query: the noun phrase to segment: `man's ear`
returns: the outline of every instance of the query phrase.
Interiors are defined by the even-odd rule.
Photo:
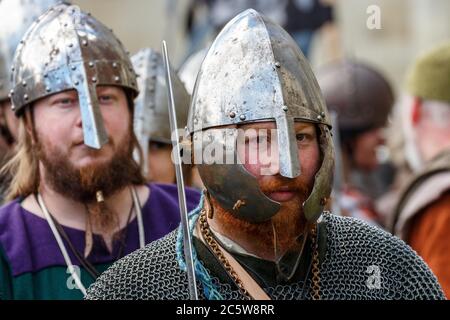
[[[420,121],[422,117],[422,102],[421,98],[417,97],[415,97],[412,99],[412,103],[410,116],[411,122],[413,127],[416,127]]]

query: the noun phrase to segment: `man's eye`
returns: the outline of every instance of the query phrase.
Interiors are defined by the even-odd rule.
[[[75,103],[75,100],[70,98],[62,98],[64,99],[60,99],[56,101],[57,106],[58,105],[65,106],[71,105]]]
[[[297,134],[296,137],[297,141],[302,142],[306,141],[309,138],[307,134],[299,133],[301,134]]]
[[[112,96],[108,95],[103,95],[99,97],[99,101],[102,103],[108,103],[112,101]]]
[[[149,150],[151,150],[155,151],[164,149],[168,147],[170,147],[170,145],[163,143],[159,142],[151,141],[149,143]]]

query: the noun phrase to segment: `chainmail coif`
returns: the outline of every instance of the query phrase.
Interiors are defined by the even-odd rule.
[[[340,217],[325,213],[322,218],[326,225],[327,243],[325,257],[320,269],[320,299],[354,299],[358,300],[371,299],[446,299],[435,277],[421,258],[401,240],[375,227],[370,226],[357,219]],[[177,229],[166,236],[127,256],[118,261],[100,277],[88,290],[87,299],[189,299],[186,273],[181,271],[176,256],[175,244],[177,239]],[[280,285],[264,290],[274,299],[311,299],[311,280],[307,279],[306,287],[301,282],[289,285]],[[238,290],[228,284],[223,284],[212,274],[213,282],[224,299],[243,299]],[[373,283],[367,281],[372,275],[373,268],[379,270],[380,281]],[[201,284],[198,284],[200,298],[205,298]]]

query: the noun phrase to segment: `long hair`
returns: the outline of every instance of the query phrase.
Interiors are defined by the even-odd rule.
[[[38,191],[40,177],[39,174],[39,163],[37,156],[33,150],[33,144],[31,136],[27,129],[26,119],[23,115],[19,120],[19,125],[18,140],[15,154],[4,166],[1,170],[1,175],[9,178],[11,181],[6,191],[6,201],[10,201],[18,197],[25,197]]]
[[[6,190],[5,201],[11,201],[19,197],[24,198],[30,195],[38,192],[40,183],[39,162],[38,156],[34,146],[33,136],[34,128],[32,106],[29,106],[19,120],[19,127],[18,140],[15,154],[3,167],[0,171],[0,175],[4,177],[8,177],[11,182]],[[137,161],[131,156],[131,160],[134,167],[139,169],[140,174],[129,183],[136,184],[141,184],[145,183],[145,179],[142,173],[142,150],[139,144],[133,129],[133,113],[134,105],[133,100],[129,94],[126,94],[130,113],[130,134],[132,149],[137,151],[139,156],[139,161]],[[31,127],[33,130],[27,130],[27,127]]]

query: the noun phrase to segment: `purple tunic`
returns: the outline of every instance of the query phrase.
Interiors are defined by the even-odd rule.
[[[0,247],[9,262],[11,272],[13,277],[30,272],[36,272],[52,266],[66,266],[65,262],[56,241],[46,220],[28,211],[21,207],[19,200],[15,200],[0,208]],[[154,184],[148,184],[150,191],[149,198],[142,208],[146,244],[162,237],[173,230],[179,225],[180,219],[177,190],[176,185]],[[95,234],[93,238],[94,245],[88,259],[93,265],[111,263],[117,259],[120,248],[120,241],[115,241],[113,245],[113,252],[110,254],[101,236]],[[124,255],[128,254],[139,248],[139,236],[137,220],[135,217],[127,227],[126,245],[123,251]],[[75,247],[80,253],[84,253],[85,241],[85,231],[64,227],[66,233]],[[196,207],[200,199],[200,193],[194,189],[186,188],[187,207],[189,211]],[[65,242],[65,244],[73,264],[78,265],[78,260]]]

